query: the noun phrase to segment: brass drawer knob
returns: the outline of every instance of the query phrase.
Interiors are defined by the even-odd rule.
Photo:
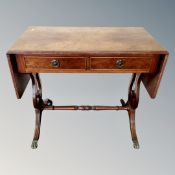
[[[116,61],[116,65],[118,68],[122,68],[123,67],[125,62],[123,61],[125,60],[119,59]]]
[[[60,64],[59,60],[54,59],[54,60],[51,61],[51,63],[52,67],[56,68],[60,66]]]

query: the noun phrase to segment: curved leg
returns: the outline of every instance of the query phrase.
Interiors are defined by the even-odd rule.
[[[40,134],[41,121],[42,115],[42,111],[44,110],[45,106],[52,106],[52,101],[49,99],[43,100],[42,97],[42,88],[41,81],[39,75],[40,74],[30,74],[30,75],[32,82],[33,98],[33,106],[34,104],[36,118],[35,123],[35,127],[33,139],[31,147],[34,149],[36,149],[38,146],[38,142]]]
[[[33,95],[33,103],[35,110],[36,119],[35,120],[35,127],[33,139],[32,143],[31,148],[36,149],[38,146],[38,142],[40,134],[40,130],[41,122],[42,112],[44,108],[44,104],[42,98],[42,91],[41,82],[39,76],[39,74],[33,74],[29,75],[31,76],[32,83]]]
[[[128,100],[126,104],[122,99],[121,101],[122,105],[128,106],[128,111],[130,126],[131,135],[133,143],[133,147],[136,149],[139,149],[139,143],[137,138],[135,122],[135,111],[138,106],[139,100],[140,83],[141,81],[141,74],[133,74],[131,80],[128,92]]]

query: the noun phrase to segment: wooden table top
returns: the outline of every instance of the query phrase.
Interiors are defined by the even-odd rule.
[[[140,27],[29,27],[19,38],[9,50],[8,52],[9,54],[42,53],[62,53],[66,52],[75,53],[96,53],[100,52],[121,53],[146,53],[152,53],[167,54],[166,49],[161,46],[144,28]]]
[[[30,78],[29,73],[20,73],[17,67],[23,62],[17,62],[17,58],[22,57],[26,57],[30,61],[33,55],[35,59],[42,61],[40,59],[36,59],[42,57],[53,56],[52,58],[56,56],[84,56],[87,58],[90,58],[94,56],[103,56],[108,57],[113,56],[117,57],[124,56],[129,58],[132,57],[131,62],[133,61],[133,57],[137,57],[137,56],[146,58],[146,59],[150,57],[159,58],[156,64],[157,69],[158,70],[154,73],[143,74],[142,81],[149,94],[151,98],[155,98],[157,93],[164,70],[168,57],[168,51],[164,48],[142,27],[43,27],[37,26],[39,27],[30,27],[23,33],[9,50],[8,49],[7,55],[11,73],[14,85],[16,92],[17,98],[21,98]],[[96,61],[94,64],[99,65]],[[101,62],[103,62],[103,58],[101,58]],[[110,64],[102,64],[106,66]],[[85,63],[89,63],[87,60],[87,59]]]

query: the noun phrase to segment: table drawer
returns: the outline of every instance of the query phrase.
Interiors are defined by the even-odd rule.
[[[55,56],[57,57],[50,56],[52,57],[46,56],[20,56],[17,60],[18,66],[18,70],[21,72],[57,72],[71,70],[79,70],[83,69],[83,71],[86,67],[86,58],[84,57],[61,57]]]
[[[156,67],[158,59],[157,57],[91,57],[90,60],[90,69],[95,70],[114,70],[114,72],[132,72],[151,73],[156,71]]]

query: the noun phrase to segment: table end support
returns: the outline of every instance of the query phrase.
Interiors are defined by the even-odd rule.
[[[128,113],[130,126],[131,136],[133,142],[133,146],[135,149],[139,149],[140,148],[138,140],[136,131],[135,118],[135,113],[137,106],[138,108],[139,100],[140,86],[142,74],[133,74],[131,80],[129,87],[128,94],[128,100],[126,104],[123,100],[121,100],[122,106],[124,105],[126,106],[127,104],[128,108]]]

